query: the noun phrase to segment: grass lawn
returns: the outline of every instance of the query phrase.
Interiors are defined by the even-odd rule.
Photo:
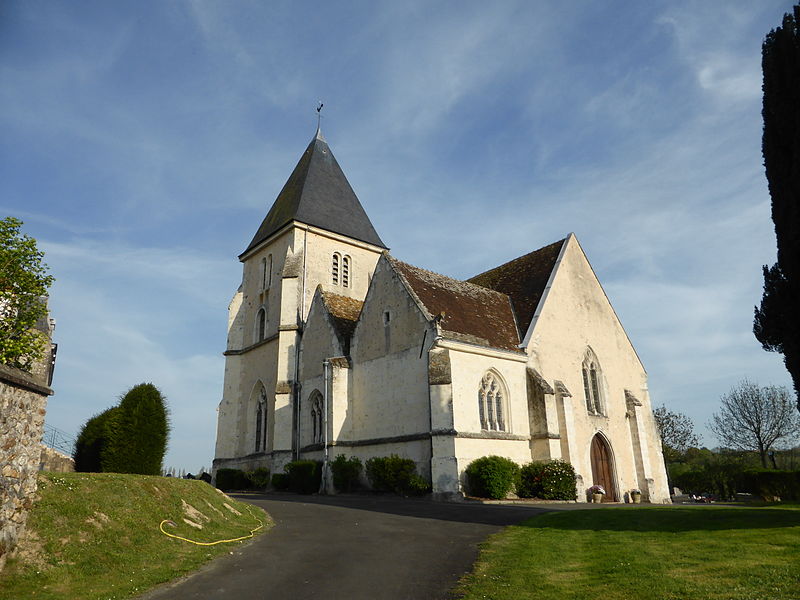
[[[44,473],[39,476],[39,498],[30,514],[28,521],[29,538],[21,544],[19,556],[10,559],[0,576],[0,600],[43,599],[77,600],[126,598],[191,571],[219,554],[231,551],[239,542],[202,546],[166,536],[158,529],[163,519],[170,519],[175,525],[164,525],[165,531],[198,542],[209,542],[246,536],[268,518],[262,511],[232,499],[202,481],[134,475],[73,473]]]
[[[711,600],[800,600],[800,504],[767,507],[742,507],[726,506],[610,508],[545,513],[493,536],[484,544],[473,572],[464,578],[457,589],[460,597],[471,599],[577,599],[628,600],[637,598]]]

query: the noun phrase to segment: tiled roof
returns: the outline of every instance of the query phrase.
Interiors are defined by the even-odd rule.
[[[294,220],[381,247],[385,247],[320,132],[311,141],[247,248],[240,257],[257,246],[288,223]]]
[[[519,337],[509,296],[466,282],[454,279],[404,263],[386,255],[396,272],[400,274],[427,311],[431,319],[443,314],[439,324],[445,337],[501,349],[518,351]]]
[[[322,298],[331,316],[338,333],[347,347],[349,339],[352,335],[361,312],[363,305],[361,301],[329,292],[322,292]]]
[[[520,329],[523,335],[527,332],[538,305],[562,248],[568,238],[565,238],[471,278],[468,282],[507,294],[511,299]]]

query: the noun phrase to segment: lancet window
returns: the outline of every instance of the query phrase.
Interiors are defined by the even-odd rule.
[[[255,436],[255,452],[266,451],[267,433],[267,415],[266,392],[262,385],[259,395],[256,411]]]
[[[343,287],[349,287],[350,281],[350,257],[346,255],[342,257],[342,283]]]
[[[588,349],[582,365],[582,376],[587,410],[590,414],[601,415],[605,414],[601,383],[602,381],[602,373],[600,369],[598,360],[591,349]]]
[[[339,285],[340,279],[340,275],[341,255],[338,253],[334,253],[332,259],[332,283],[335,285]]]
[[[497,374],[489,370],[484,376],[481,381],[478,392],[478,406],[481,429],[492,431],[507,431],[506,406],[506,396],[505,387]]]
[[[323,443],[323,403],[321,395],[317,390],[311,397],[311,410],[310,415],[311,421],[312,443]]]
[[[263,306],[259,311],[257,315],[257,322],[256,341],[261,341],[265,339],[266,335],[266,310]]]

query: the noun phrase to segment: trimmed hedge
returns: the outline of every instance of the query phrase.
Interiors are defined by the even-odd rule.
[[[754,493],[764,499],[779,498],[783,501],[795,501],[800,500],[800,471],[783,471],[760,469],[752,469],[743,472],[737,482],[737,491]]]
[[[322,462],[310,460],[297,460],[287,464],[284,468],[287,478],[289,491],[304,494],[310,494],[318,492],[320,487],[322,472]]]
[[[233,490],[243,490],[249,488],[249,481],[244,471],[238,469],[224,468],[219,468],[216,473],[216,487],[225,492]]]
[[[271,481],[272,487],[276,490],[280,491],[284,491],[288,490],[289,481],[288,476],[284,473],[277,473],[272,475]]]
[[[131,388],[122,398],[113,418],[108,420],[106,430],[107,442],[101,456],[102,471],[107,472],[126,473],[148,475],[160,475],[162,471],[162,463],[166,450],[170,428],[165,400],[159,390],[152,383],[142,383]]]
[[[573,467],[570,463],[560,460],[554,460],[549,462],[543,462],[535,461],[523,466],[520,470],[520,480],[516,490],[520,497],[529,498],[537,498],[551,500],[576,500],[576,475]]]
[[[73,455],[75,462],[75,472],[102,472],[101,458],[107,443],[107,431],[109,422],[114,420],[119,407],[112,407],[88,420],[82,427],[76,440]]]
[[[218,469],[216,475],[216,487],[222,491],[241,490],[262,490],[266,488],[270,481],[270,473],[269,469],[263,467],[252,471],[243,471],[238,469],[224,468]]]
[[[366,471],[367,477],[373,490],[383,492],[390,492],[400,495],[422,495],[431,491],[430,484],[422,477],[416,473],[416,465],[413,460],[393,454],[387,457],[374,457],[366,460]]]
[[[514,461],[504,457],[493,455],[479,458],[469,464],[466,470],[467,482],[470,493],[475,496],[496,499],[502,499],[515,489],[519,480],[520,468]]]
[[[359,478],[362,467],[361,461],[355,456],[347,458],[341,453],[330,464],[333,477],[333,483],[335,488],[342,492],[349,492],[359,488]]]

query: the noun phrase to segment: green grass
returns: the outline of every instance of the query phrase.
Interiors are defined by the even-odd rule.
[[[170,533],[196,541],[208,542],[245,536],[258,525],[258,518],[268,527],[266,515],[260,510],[229,498],[202,481],[120,474],[42,473],[39,479],[39,498],[29,516],[27,525],[32,538],[21,545],[19,558],[11,558],[0,576],[0,600],[39,599],[64,599],[77,600],[126,598],[191,571],[221,553],[229,552],[241,542],[201,546],[165,536],[158,528],[162,520],[169,519],[177,525],[163,527]],[[202,525],[202,530],[189,525],[186,520]],[[204,515],[192,513],[192,507]]]
[[[542,598],[559,600],[599,598],[606,600],[641,598],[655,599],[750,600],[797,600],[800,596],[800,505],[776,507],[668,507],[614,508],[546,513],[491,537],[484,545],[473,572],[464,578],[456,591],[463,598],[489,600]]]

